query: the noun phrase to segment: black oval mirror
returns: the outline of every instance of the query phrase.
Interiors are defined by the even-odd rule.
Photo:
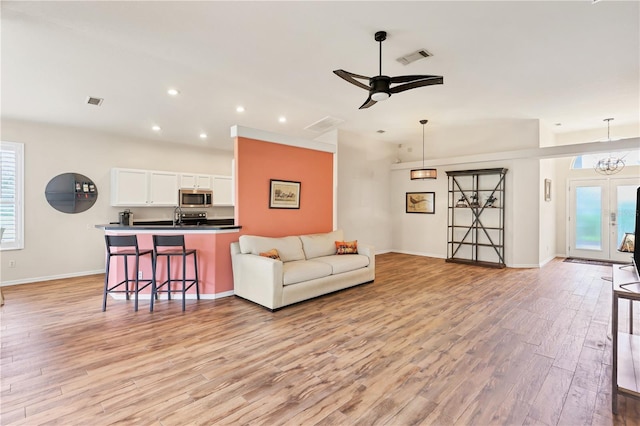
[[[94,205],[97,200],[98,194],[97,188],[93,181],[87,177],[83,175],[75,173],[65,173],[52,178],[47,185],[45,191],[45,196],[49,204],[58,211],[65,213],[78,213],[86,211]]]

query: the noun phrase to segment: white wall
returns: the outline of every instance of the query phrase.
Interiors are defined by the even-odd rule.
[[[559,183],[556,177],[555,159],[545,159],[540,161],[539,166],[539,180],[540,184],[538,200],[539,200],[539,262],[541,266],[553,259],[557,253],[556,248],[556,241],[557,193],[556,187]],[[551,146],[555,145],[555,135],[548,126],[540,122],[540,146]],[[551,180],[551,198],[549,201],[545,200],[545,179]]]
[[[486,120],[465,123],[458,126],[439,126],[435,123],[429,123],[425,125],[425,159],[438,159],[524,149],[537,148],[539,144],[539,121],[531,119],[514,119],[512,120]],[[422,138],[421,133],[418,139],[410,141],[397,141],[402,143],[402,148],[396,150],[396,154],[402,162],[408,162],[422,160]]]
[[[556,134],[554,140],[554,145],[566,145],[599,141],[607,141],[607,126],[606,122],[603,122],[601,127],[597,128],[574,132],[560,133]],[[610,127],[609,135],[612,141],[613,140],[628,138],[632,138],[640,136],[640,123],[635,123],[623,125],[617,125],[615,121],[612,121]]]
[[[538,213],[539,173],[537,160],[512,160],[501,162],[489,162],[438,166],[438,179],[427,181],[410,181],[409,170],[393,170],[391,174],[391,214],[393,218],[393,251],[443,258],[447,257],[448,188],[446,171],[483,169],[488,168],[508,168],[505,178],[505,196],[506,200],[505,219],[505,263],[511,267],[536,267],[540,264],[538,258],[539,236]],[[435,214],[411,214],[405,212],[405,200],[406,192],[435,192]]]
[[[539,225],[540,229],[539,240],[539,254],[540,264],[542,265],[550,261],[558,254],[557,247],[558,208],[559,192],[561,192],[562,183],[557,180],[556,172],[558,159],[546,159],[540,161],[540,185],[539,194],[540,206]],[[545,200],[545,179],[551,180],[551,198],[549,201]]]
[[[120,208],[110,207],[110,168],[118,167],[206,173],[211,174],[231,175],[231,163],[234,155],[230,152],[167,144],[160,144],[156,141],[137,140],[74,128],[69,128],[7,120],[2,119],[2,140],[25,144],[25,246],[23,250],[3,251],[1,255],[2,285],[11,284],[103,272],[104,268],[104,231],[96,229],[94,225],[117,221]],[[66,172],[80,173],[92,179],[96,184],[98,191],[98,199],[95,205],[87,211],[76,214],[64,214],[50,207],[45,198],[44,191],[49,179]],[[139,208],[133,209],[136,220],[143,218],[171,218],[172,208]],[[233,208],[215,209],[210,216],[233,216]],[[15,261],[16,268],[7,267],[11,259]]]
[[[390,166],[396,156],[395,146],[385,142],[364,139],[348,132],[340,131],[338,135],[337,200],[337,227],[343,229],[345,233],[345,238],[351,240],[356,239],[364,243],[373,244],[377,253],[391,250],[392,245],[391,232],[392,217],[389,206],[390,178]]]
[[[540,199],[540,189],[543,185],[540,174],[540,163],[538,159],[514,159],[502,161],[461,162],[460,158],[469,158],[469,154],[500,152],[507,147],[529,148],[538,147],[541,132],[549,133],[541,129],[537,120],[515,120],[492,127],[484,123],[475,126],[467,125],[450,130],[451,141],[465,140],[464,144],[457,143],[444,149],[453,157],[429,160],[429,167],[435,166],[438,170],[438,179],[434,181],[410,181],[409,176],[410,165],[397,164],[392,167],[390,195],[394,251],[445,258],[447,254],[447,223],[448,191],[446,171],[494,168],[507,168],[505,192],[506,201],[505,218],[505,263],[512,267],[537,267],[540,263],[540,242],[545,240],[545,249],[548,236],[542,237],[539,219]],[[435,214],[405,214],[405,193],[414,191],[435,192]],[[440,129],[437,138],[439,145],[448,145],[447,129]],[[411,156],[401,153],[400,158],[415,160],[415,155]],[[435,142],[425,135],[425,139],[430,145]],[[465,151],[457,150],[458,146],[465,146]]]

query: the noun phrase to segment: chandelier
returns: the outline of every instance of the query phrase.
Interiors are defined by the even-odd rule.
[[[429,120],[424,119],[419,121],[422,126],[422,168],[416,169],[411,170],[410,175],[411,180],[437,179],[437,169],[429,168],[425,168],[424,163],[425,162],[424,155],[424,126]]]
[[[625,164],[624,160],[618,157],[614,157],[610,155],[609,157],[603,158],[598,161],[595,165],[594,168],[597,173],[605,175],[609,175],[614,174],[620,172],[624,168]],[[614,118],[608,118],[603,120],[607,122],[607,142],[611,142],[610,135],[610,122]]]

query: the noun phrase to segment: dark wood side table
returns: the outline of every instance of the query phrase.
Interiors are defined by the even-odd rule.
[[[628,299],[631,307],[634,301],[640,301],[640,282],[633,266],[620,267],[619,265],[613,265],[613,273],[612,288],[613,292],[612,321],[612,346],[613,350],[612,365],[612,412],[617,415],[617,400],[619,394],[640,399],[640,335],[633,334],[633,312],[630,308],[629,333],[618,331],[618,307],[620,299]]]

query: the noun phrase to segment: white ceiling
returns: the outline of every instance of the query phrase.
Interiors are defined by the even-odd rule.
[[[390,142],[417,141],[422,137],[420,119],[429,118],[429,126],[450,126],[485,120],[540,119],[557,133],[607,127],[602,120],[614,116],[616,125],[638,124],[640,112],[640,1],[562,1],[328,2],[13,2],[1,1],[2,117],[95,129],[131,137],[232,149],[229,128],[235,124],[313,140],[318,134],[303,128],[329,115],[345,120],[340,128]],[[383,45],[383,75],[425,74],[444,75],[444,85],[419,88],[394,95],[366,110],[357,109],[367,97],[367,92],[340,79],[331,72],[337,68],[372,77],[378,73],[378,45],[372,37],[380,29],[390,34]],[[424,47],[435,56],[404,66],[394,59]],[[100,108],[85,104],[88,95],[106,99]],[[180,90],[180,96],[170,98],[165,91],[172,86]],[[154,123],[163,128],[159,135],[149,130]],[[247,110],[240,115],[234,109],[242,104]],[[204,131],[209,135],[205,142],[197,136]],[[288,117],[285,124],[277,122],[280,115]]]

